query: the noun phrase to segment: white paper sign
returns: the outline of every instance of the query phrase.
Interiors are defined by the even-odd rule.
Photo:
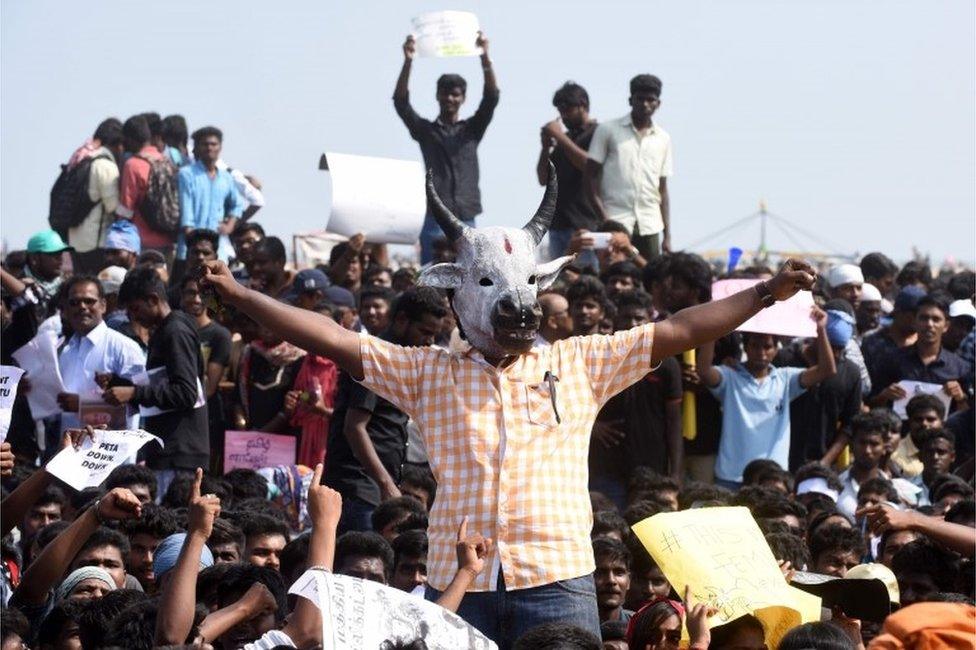
[[[13,405],[16,398],[18,384],[24,371],[20,368],[13,366],[0,366],[0,442],[5,441],[7,433],[9,429]]]
[[[57,395],[65,391],[58,363],[57,344],[57,334],[51,330],[39,331],[33,339],[12,354],[20,367],[27,375],[30,382],[30,389],[27,396],[33,419],[37,420],[63,412],[57,401]]]
[[[326,159],[332,182],[332,206],[327,231],[350,237],[361,232],[365,234],[367,241],[377,243],[415,244],[418,240],[426,209],[425,174],[423,166],[419,162],[331,153],[326,153]]]
[[[79,491],[87,487],[96,487],[106,479],[111,471],[131,458],[149,441],[156,441],[163,447],[163,442],[157,437],[143,430],[95,430],[92,438],[86,436],[79,448],[69,447],[59,452],[46,466],[46,471]]]
[[[422,14],[412,20],[417,54],[422,57],[452,57],[479,56],[482,50],[475,45],[480,28],[477,16],[473,13],[460,11],[439,11]]]
[[[906,391],[907,395],[904,399],[898,400],[893,402],[893,411],[903,420],[907,419],[907,415],[906,408],[909,401],[915,396],[921,394],[931,394],[938,398],[943,404],[945,408],[945,412],[948,413],[951,405],[951,398],[944,390],[942,385],[938,384],[908,380],[903,380],[897,383]]]
[[[459,648],[482,650],[496,649],[497,645],[457,615],[431,602],[402,591],[371,581],[313,569],[307,571],[294,583],[289,592],[311,600],[323,611],[323,648],[339,650],[359,650],[363,648],[378,648],[387,640],[409,641],[421,637],[429,650],[455,650]]]
[[[133,384],[137,386],[148,386],[168,382],[168,377],[166,369],[163,365],[137,374],[132,377]],[[141,418],[151,417],[170,412],[171,409],[162,409],[158,407],[150,406],[139,406],[139,414]],[[197,398],[193,408],[200,408],[206,403],[206,399],[202,384],[198,376],[197,378]]]
[[[812,293],[808,291],[800,291],[788,300],[779,302],[768,308],[762,310],[737,328],[737,331],[752,332],[784,336],[808,338],[817,336],[816,324],[811,317],[811,311],[814,304]],[[717,280],[712,286],[712,300],[719,300],[754,286],[760,280],[752,279]]]

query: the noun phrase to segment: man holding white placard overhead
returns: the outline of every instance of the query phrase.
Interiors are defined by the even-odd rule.
[[[417,42],[412,34],[408,36],[403,46],[404,62],[394,91],[394,107],[413,138],[419,143],[426,167],[432,171],[434,186],[443,203],[460,219],[473,227],[475,218],[482,212],[479,184],[479,171],[477,148],[491,120],[499,98],[499,91],[488,49],[488,39],[478,30],[475,45],[482,50],[480,55],[484,76],[484,86],[482,99],[474,115],[464,120],[459,119],[459,111],[466,98],[467,82],[458,74],[442,74],[437,81],[436,98],[439,105],[439,116],[433,121],[420,117],[410,104],[408,85],[413,60],[417,52]],[[421,246],[421,264],[427,264],[433,260],[433,240],[444,236],[428,208],[420,238]]]

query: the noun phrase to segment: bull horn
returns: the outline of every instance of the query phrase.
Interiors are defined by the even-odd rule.
[[[438,195],[434,187],[432,170],[428,169],[426,184],[426,189],[427,199],[432,213],[436,221],[443,231],[450,242],[454,242],[463,236],[468,226],[458,219],[444,204]]]
[[[546,190],[538,210],[529,222],[523,228],[534,240],[535,245],[539,244],[548,230],[554,215],[558,190],[558,184],[554,165],[550,159],[547,185]]]

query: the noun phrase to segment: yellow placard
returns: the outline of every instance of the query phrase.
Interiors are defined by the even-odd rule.
[[[759,528],[748,509],[744,507],[717,507],[656,514],[634,525],[633,530],[680,596],[689,585],[695,602],[707,602],[718,610],[709,623],[710,628],[722,625],[751,613],[763,623],[768,647],[777,647],[782,636],[790,629],[800,624],[820,620],[820,598],[789,586]]]
[[[696,395],[694,391],[684,391],[683,395],[682,410],[682,425],[683,437],[690,441],[696,440],[697,434],[697,422]],[[682,353],[682,364],[685,366],[696,366],[696,349],[691,349]]]

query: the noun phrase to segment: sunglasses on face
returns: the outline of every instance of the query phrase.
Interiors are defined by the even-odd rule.
[[[99,299],[95,298],[87,297],[85,298],[69,298],[67,302],[70,307],[78,307],[82,305],[87,307],[91,307],[98,303]]]

